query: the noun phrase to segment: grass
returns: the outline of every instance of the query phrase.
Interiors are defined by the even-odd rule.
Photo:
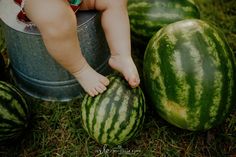
[[[236,157],[236,111],[235,107],[224,123],[217,127],[204,132],[193,132],[179,129],[169,124],[160,118],[153,110],[149,105],[148,105],[145,123],[139,135],[133,139],[121,146],[118,146],[113,148],[99,145],[94,140],[90,138],[81,126],[80,117],[80,107],[81,99],[74,100],[68,103],[46,102],[27,97],[27,101],[31,104],[32,112],[30,126],[23,139],[8,146],[0,146],[0,156],[3,157],[84,157],[96,156],[103,157],[109,156],[114,157],[120,156],[124,157],[128,156],[149,157],[186,157]],[[236,52],[236,3],[234,0],[230,0],[226,2],[222,0],[198,0],[196,2],[202,14],[202,19],[209,21],[219,27],[225,34],[234,52]]]

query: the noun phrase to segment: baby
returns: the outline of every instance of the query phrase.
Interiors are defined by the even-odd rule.
[[[109,47],[111,52],[111,56],[109,60],[109,65],[114,69],[123,74],[124,78],[128,81],[129,85],[134,88],[138,86],[140,82],[139,75],[136,67],[131,56],[130,28],[127,10],[127,0],[55,0],[25,0],[23,3],[24,10],[27,16],[38,28],[41,33],[43,40],[48,51],[53,58],[74,76],[83,88],[89,95],[94,96],[104,92],[110,81],[104,76],[98,73],[90,66],[82,55],[79,41],[77,35],[76,26],[76,16],[69,4],[78,5],[79,10],[91,10],[95,9],[101,12],[101,21]]]

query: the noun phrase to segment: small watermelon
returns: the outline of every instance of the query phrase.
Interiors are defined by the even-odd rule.
[[[29,118],[29,107],[26,102],[25,100],[20,93],[17,88],[10,84],[2,81],[0,81],[0,144],[4,144],[10,142],[11,142],[19,138],[24,132],[28,126]]]
[[[82,122],[83,126],[90,136],[94,139],[100,144],[113,145],[117,145],[126,142],[138,132],[142,126],[144,119],[146,108],[145,103],[145,99],[142,91],[140,87],[135,88],[131,88],[125,80],[119,76],[113,75],[108,77],[110,81],[108,88],[105,92],[95,97],[90,97],[88,94],[84,97],[81,108],[82,114]]]
[[[157,32],[150,41],[145,52],[144,61],[144,69],[143,67],[145,88],[147,93],[160,116],[172,124],[181,128],[192,130],[207,130],[221,123],[226,117],[235,103],[236,95],[236,63],[234,55],[227,42],[223,34],[215,27],[201,20],[193,19],[189,19],[170,24]]]

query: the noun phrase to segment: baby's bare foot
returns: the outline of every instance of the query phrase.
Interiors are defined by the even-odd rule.
[[[105,87],[109,84],[109,80],[105,77],[102,75],[98,73],[87,64],[89,63],[87,63],[77,72],[73,73],[73,74],[76,78],[85,91],[91,96],[93,97],[99,94],[104,92],[107,88]]]
[[[110,59],[109,60],[109,65],[114,69],[118,71],[123,74],[123,75],[128,82],[130,86],[134,88],[138,86],[140,82],[139,75],[136,67],[130,55],[124,55],[126,56],[118,55],[111,55]]]

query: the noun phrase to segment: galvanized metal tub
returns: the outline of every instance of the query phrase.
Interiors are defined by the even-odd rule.
[[[71,74],[69,73],[50,56],[45,47],[40,34],[36,27],[27,27],[23,24],[17,21],[15,17],[9,17],[11,13],[6,11],[4,16],[1,11],[0,13],[3,24],[3,28],[6,40],[7,50],[9,55],[12,74],[13,77],[17,86],[27,94],[40,99],[52,101],[68,101],[77,97],[81,97],[84,93],[83,89]],[[80,41],[82,51],[89,64],[97,71],[104,75],[108,75],[111,71],[107,63],[109,58],[110,53],[100,21],[100,17],[97,12],[89,11],[77,13],[78,24],[77,30]],[[13,5],[7,0],[2,0],[0,6],[6,5],[0,9],[14,9]],[[14,14],[18,12],[16,10]]]

